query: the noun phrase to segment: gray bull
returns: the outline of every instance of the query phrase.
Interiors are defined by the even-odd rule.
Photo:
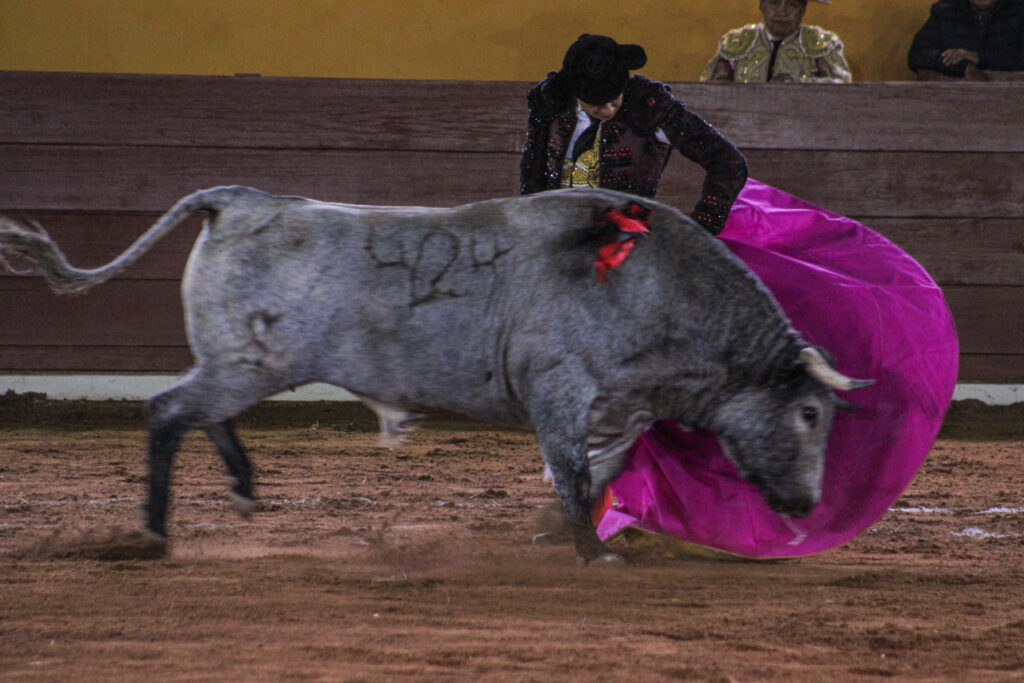
[[[825,445],[837,400],[830,389],[852,389],[870,382],[845,378],[798,336],[761,282],[713,236],[671,207],[612,191],[579,190],[493,200],[449,209],[357,206],[270,195],[243,186],[201,190],[182,199],[118,258],[94,271],[73,268],[46,234],[4,221],[0,226],[0,250],[33,260],[57,291],[82,290],[119,274],[190,214],[204,209],[210,216],[189,258],[182,284],[187,334],[196,364],[177,383],[149,400],[149,497],[144,509],[148,533],[164,540],[172,458],[184,433],[204,427],[224,459],[240,511],[252,510],[251,465],[229,422],[242,411],[273,393],[317,380],[348,389],[378,414],[383,437],[400,436],[417,412],[441,410],[533,429],[572,530],[580,561],[609,558],[587,515],[592,503],[621,468],[629,446],[652,420],[667,419],[713,431],[742,475],[757,486],[773,510],[795,516],[807,515],[819,501]],[[633,201],[650,210],[649,234],[637,237],[632,254],[602,282],[595,274],[595,257],[602,244],[627,236],[596,228],[609,208],[625,210]]]

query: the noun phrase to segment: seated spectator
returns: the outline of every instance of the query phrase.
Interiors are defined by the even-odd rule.
[[[851,83],[852,76],[844,55],[842,43],[836,34],[816,26],[801,24],[809,0],[760,0],[759,5],[764,21],[759,24],[751,24],[729,31],[720,39],[717,53],[709,62],[700,80],[716,82],[778,82]],[[829,5],[829,0],[814,0]]]
[[[934,77],[934,73],[971,80],[989,80],[984,71],[1024,71],[1024,0],[940,0],[931,7],[930,16],[915,36],[908,54],[908,65],[922,81]]]

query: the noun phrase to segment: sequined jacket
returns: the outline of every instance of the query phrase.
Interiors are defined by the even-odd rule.
[[[703,167],[706,173],[701,196],[691,216],[715,235],[724,227],[730,209],[746,180],[747,166],[744,156],[713,127],[672,96],[667,85],[633,74],[625,87],[622,105],[614,118],[602,124],[600,139],[600,182],[603,187],[653,198],[673,148]],[[527,136],[520,164],[521,194],[558,189],[567,148],[577,122],[574,98],[559,92],[555,71],[532,88],[527,97],[529,112]],[[659,128],[669,144],[658,139]]]
[[[963,76],[967,60],[948,66],[942,62],[942,51],[953,48],[962,48],[978,53],[980,60],[978,65],[981,69],[999,71],[1024,71],[1024,3],[1020,0],[1000,0],[993,5],[989,17],[983,17],[968,0],[941,0],[932,6],[929,18],[915,36],[908,54],[908,65],[911,70],[930,69],[952,76]]]
[[[845,57],[842,43],[836,34],[814,25],[801,25],[800,29],[781,41],[772,73],[790,75],[794,81],[826,83],[852,83],[851,71]],[[717,53],[711,59],[701,77],[702,81],[713,80],[719,64],[724,61],[729,65],[734,82],[767,82],[770,58],[772,50],[771,40],[764,24],[750,24],[727,32],[720,40]],[[819,69],[818,59],[824,61],[829,73],[822,73]]]

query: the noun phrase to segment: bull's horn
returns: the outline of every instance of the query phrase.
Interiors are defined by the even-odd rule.
[[[799,354],[799,358],[804,364],[809,375],[830,388],[847,391],[865,387],[875,383],[872,379],[865,380],[849,378],[836,371],[817,349],[812,347],[804,347]]]

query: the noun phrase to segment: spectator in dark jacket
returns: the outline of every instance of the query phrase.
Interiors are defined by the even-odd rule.
[[[928,20],[915,36],[908,55],[908,66],[922,77],[930,71],[938,72],[947,76],[962,77],[972,80],[987,80],[984,71],[1024,71],[1024,0],[940,0],[932,6]]]

